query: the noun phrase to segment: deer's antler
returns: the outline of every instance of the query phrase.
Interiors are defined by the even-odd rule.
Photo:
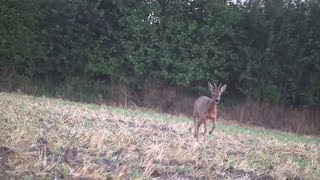
[[[214,88],[217,89],[216,83],[214,81],[213,85],[214,83]]]

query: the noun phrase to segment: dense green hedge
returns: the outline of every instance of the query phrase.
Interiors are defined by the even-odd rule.
[[[245,97],[253,97],[261,100],[294,105],[320,105],[320,5],[317,0],[302,1],[280,0],[251,0],[244,3],[233,3],[222,0],[199,0],[195,1],[185,0],[79,0],[23,0],[0,0],[0,63],[2,71],[13,71],[22,76],[34,80],[48,81],[62,84],[71,79],[81,79],[82,84],[97,82],[126,84],[136,91],[140,91],[156,83],[171,86],[191,87],[195,85],[204,85],[207,80],[228,82],[228,94]]]

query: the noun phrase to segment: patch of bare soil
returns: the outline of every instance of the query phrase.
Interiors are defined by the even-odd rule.
[[[14,167],[13,167],[8,163],[9,159],[13,157],[15,153],[13,150],[6,146],[2,145],[0,147],[0,174],[3,175],[7,175],[6,171],[10,171],[14,169]]]

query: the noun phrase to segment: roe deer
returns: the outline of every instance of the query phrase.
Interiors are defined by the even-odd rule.
[[[217,115],[217,105],[220,101],[221,95],[226,89],[227,85],[224,85],[220,88],[221,84],[217,87],[215,83],[214,82],[214,86],[209,82],[208,81],[209,90],[211,91],[212,97],[213,98],[211,98],[204,96],[199,97],[195,102],[194,107],[194,113],[193,118],[195,127],[194,136],[197,140],[198,142],[198,134],[199,128],[202,123],[204,123],[204,135],[206,135],[207,131],[207,119],[211,119],[213,124],[212,129],[209,133],[210,134],[212,133],[215,128],[215,126]],[[197,122],[197,117],[200,118]]]

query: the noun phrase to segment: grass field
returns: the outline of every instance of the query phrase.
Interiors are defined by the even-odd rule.
[[[277,131],[271,131],[260,128],[246,127],[220,120],[214,133],[207,138],[200,136],[200,141],[196,142],[193,136],[193,123],[191,119],[181,116],[174,116],[141,109],[137,110],[70,102],[58,99],[41,98],[12,93],[0,92],[0,173],[2,177],[47,178],[65,178],[82,177],[98,179],[114,178],[119,179],[150,179],[154,178],[167,179],[192,179],[196,178],[217,179],[264,179],[273,178],[277,179],[290,178],[317,179],[320,175],[320,138],[294,135]]]

